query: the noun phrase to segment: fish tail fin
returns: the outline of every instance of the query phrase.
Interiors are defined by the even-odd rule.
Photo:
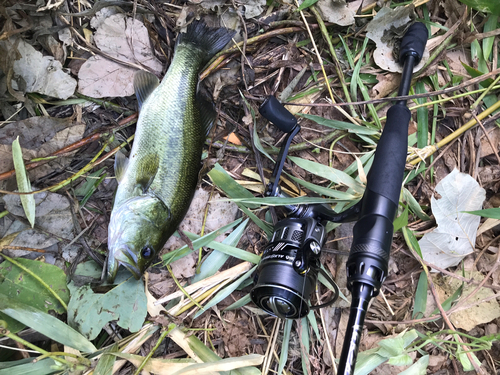
[[[204,22],[195,20],[187,27],[187,31],[179,35],[177,42],[177,46],[182,44],[185,45],[189,45],[198,49],[205,53],[205,60],[209,60],[227,44],[235,34],[235,31],[224,28],[212,28],[207,26]]]

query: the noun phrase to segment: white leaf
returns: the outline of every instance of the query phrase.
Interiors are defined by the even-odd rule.
[[[455,169],[436,186],[436,192],[442,197],[438,199],[432,196],[431,207],[438,226],[435,230],[425,235],[419,242],[424,260],[445,269],[456,265],[467,255],[474,251],[477,230],[480,220],[479,216],[464,213],[461,211],[472,211],[481,209],[485,196],[485,192],[471,176],[459,172]]]
[[[12,153],[16,174],[16,178],[19,192],[32,192],[30,181],[27,176],[25,167],[22,155],[22,150],[19,141],[19,137],[17,137],[12,144]],[[31,225],[31,227],[34,227],[35,217],[35,210],[36,208],[34,195],[30,194],[31,195],[21,195],[20,197],[23,208],[27,218]]]

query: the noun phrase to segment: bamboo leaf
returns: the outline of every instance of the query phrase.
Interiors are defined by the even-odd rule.
[[[314,174],[327,179],[331,181],[336,184],[340,184],[348,187],[352,189],[356,192],[362,194],[365,189],[363,185],[344,172],[318,163],[306,160],[301,158],[289,156],[292,161],[300,167]]]
[[[379,130],[369,128],[337,120],[327,119],[319,116],[306,114],[296,114],[305,118],[313,121],[318,124],[334,129],[340,130],[344,130],[354,134],[373,135],[380,134]]]
[[[13,364],[21,361],[15,361],[12,363],[12,367],[2,368],[0,366],[0,375],[47,375],[54,374],[60,372],[61,368],[58,371],[57,367],[61,367],[51,358],[46,358],[39,361],[34,362],[31,358],[28,363],[24,363],[16,365]],[[5,363],[5,362],[1,365],[10,364],[9,362]]]
[[[192,277],[192,283],[202,280],[215,274],[224,264],[230,256],[230,255],[224,253],[216,250],[214,250],[205,260],[202,264],[200,268],[200,272]],[[221,243],[232,246],[236,246],[243,234],[245,230],[248,223],[248,219],[247,219],[231,232]]]
[[[336,202],[343,201],[349,202],[353,200],[359,200],[361,197],[361,195],[355,195],[345,192],[320,186],[303,180],[287,174],[289,178],[298,183],[304,187],[319,194],[329,197],[334,198]]]
[[[250,294],[248,294],[235,302],[225,309],[223,310],[226,311],[232,310],[240,308],[245,305],[251,302],[251,299]]]
[[[28,192],[32,192],[31,185],[28,177],[26,171],[22,155],[22,150],[19,141],[19,136],[12,142],[12,153],[15,171],[16,171],[16,179],[18,187],[18,191],[24,193]],[[35,199],[33,193],[28,195],[21,195],[20,197],[23,208],[27,218],[30,223],[32,228],[34,227],[35,219],[35,212],[36,208]]]
[[[78,332],[58,319],[40,310],[20,302],[15,299],[6,296],[0,293],[0,311],[30,327],[55,341],[86,353],[91,353],[97,350],[94,345]]]
[[[113,368],[116,358],[115,354],[118,350],[118,344],[116,343],[104,351],[95,368],[93,375],[112,375],[113,371]]]
[[[231,223],[221,228],[208,234],[193,241],[193,248],[196,249],[206,246],[211,242],[215,240],[215,238],[224,233],[238,224],[242,221],[242,219],[238,219]],[[193,251],[186,245],[182,247],[163,256],[163,260],[164,264],[169,264],[191,253]]]

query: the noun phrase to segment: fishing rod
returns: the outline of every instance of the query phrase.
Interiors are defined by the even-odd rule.
[[[265,248],[254,278],[255,284],[249,295],[255,304],[270,314],[281,318],[294,319],[305,317],[311,310],[332,304],[338,297],[338,287],[322,268],[319,259],[326,235],[325,226],[328,221],[335,222],[357,221],[353,229],[353,241],[347,263],[347,286],[352,296],[349,318],[337,374],[353,374],[365,318],[370,300],[379,294],[382,284],[387,276],[393,233],[393,224],[397,211],[407,153],[408,126],[411,114],[404,100],[397,100],[387,113],[387,120],[375,153],[373,163],[367,177],[367,184],[362,200],[346,210],[338,214],[327,205],[321,204],[283,206],[288,216],[276,224],[271,241]],[[285,141],[281,148],[271,179],[266,191],[267,196],[286,196],[279,188],[278,183],[292,139],[300,129],[296,119],[272,95],[261,106],[259,110],[262,115],[287,134]],[[421,60],[427,39],[427,29],[423,23],[413,23],[401,40],[399,60],[403,67],[398,96],[408,95],[411,83],[413,69]],[[332,298],[322,305],[309,305],[310,296],[318,280],[318,274],[322,275],[331,286],[334,292]]]

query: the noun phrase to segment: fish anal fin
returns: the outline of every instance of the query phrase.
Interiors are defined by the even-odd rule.
[[[159,85],[159,80],[154,74],[144,71],[138,71],[134,76],[134,88],[135,92],[139,105],[139,110],[146,100],[151,94]]]
[[[117,179],[118,183],[120,183],[123,179],[128,166],[128,159],[121,150],[116,153],[115,158],[114,166],[116,179]]]
[[[158,171],[159,165],[159,156],[156,154],[148,154],[142,158],[141,163],[138,169],[137,176],[137,183],[140,187],[144,194],[148,190],[152,183]]]

